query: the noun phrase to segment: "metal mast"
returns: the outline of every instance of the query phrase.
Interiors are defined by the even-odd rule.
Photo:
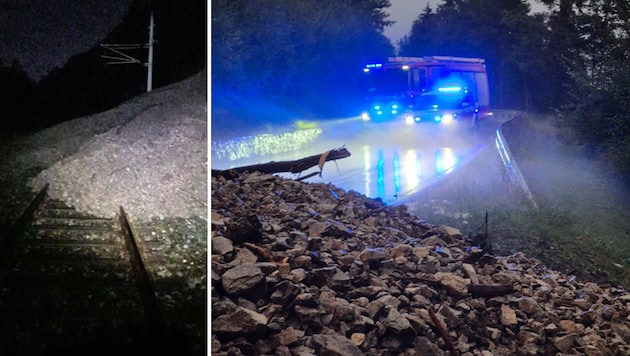
[[[153,60],[153,54],[154,32],[154,17],[152,11],[150,17],[149,34],[148,53],[147,72],[148,70],[147,79],[147,92],[150,92],[152,89],[152,82]]]
[[[152,11],[150,15],[149,34],[149,38],[148,43],[142,44],[101,44],[101,47],[107,50],[109,54],[102,55],[101,57],[110,60],[105,64],[141,64],[147,67],[147,92],[151,92],[152,88],[153,54],[154,36],[154,17]],[[127,50],[135,50],[141,48],[148,48],[148,59],[146,63],[144,63],[140,60],[122,51]]]

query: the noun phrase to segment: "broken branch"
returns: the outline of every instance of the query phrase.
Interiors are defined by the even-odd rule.
[[[262,248],[251,243],[245,241],[244,246],[248,248],[258,255],[260,257],[266,262],[273,262],[273,258],[271,254]]]
[[[294,173],[299,173],[312,167],[319,166],[320,170],[320,175],[324,162],[329,161],[346,158],[352,155],[345,147],[340,147],[342,148],[333,149],[324,153],[310,156],[301,159],[290,161],[283,161],[277,162],[273,161],[266,163],[233,168],[226,170],[212,170],[211,172],[212,176],[221,176],[231,180],[240,173],[256,171],[265,174],[269,174],[285,172]]]
[[[457,351],[451,341],[445,328],[434,312],[432,307],[429,307],[428,310],[430,317],[434,324],[441,338],[444,340],[450,351],[451,356],[458,356]]]
[[[471,284],[468,286],[468,290],[472,295],[474,297],[493,297],[505,295],[510,294],[514,292],[512,284],[507,285],[497,284],[487,285],[475,284]]]
[[[561,298],[561,299],[554,302],[555,306],[561,306],[576,307],[584,311],[589,310],[591,306],[587,303],[584,301],[578,301],[566,298]]]

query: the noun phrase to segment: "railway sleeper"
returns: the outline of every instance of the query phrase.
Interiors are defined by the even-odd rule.
[[[55,218],[65,218],[86,220],[105,221],[113,221],[109,218],[98,217],[94,215],[78,211],[74,208],[63,208],[65,209],[45,207],[45,209],[37,213],[37,218],[48,218],[46,217]]]
[[[10,239],[3,242],[4,249],[0,261],[4,267],[0,272],[0,315],[4,315],[0,327],[0,354],[15,354],[16,350],[55,349],[55,344],[71,347],[76,342],[79,347],[92,338],[100,338],[101,332],[96,328],[106,329],[118,336],[118,331],[126,328],[136,335],[115,340],[133,344],[136,337],[160,341],[164,326],[158,301],[146,272],[143,261],[145,257],[139,250],[122,206],[116,219],[105,219],[78,213],[68,204],[48,198],[46,185],[13,226]]]
[[[18,308],[22,306],[31,306],[38,305],[44,302],[52,304],[69,309],[84,310],[92,308],[96,311],[106,305],[111,308],[110,312],[115,311],[121,306],[125,304],[133,305],[142,307],[142,303],[138,294],[133,292],[133,285],[128,283],[123,284],[115,287],[105,286],[101,283],[95,284],[87,289],[88,281],[85,281],[85,285],[72,289],[67,289],[51,288],[45,289],[36,287],[31,284],[22,287],[18,290],[14,289],[8,289],[2,293],[3,303],[10,304],[12,309]],[[57,285],[57,281],[51,281],[47,283],[39,281],[42,286],[50,286]]]
[[[114,232],[103,234],[104,233],[84,232],[75,231],[72,233],[61,233],[58,231],[33,231],[25,234],[23,240],[31,243],[50,244],[65,244],[88,245],[112,245],[119,244],[119,237]]]
[[[122,246],[110,245],[72,244],[36,243],[31,243],[27,244],[23,244],[16,253],[16,257],[27,259],[39,259],[43,258],[52,259],[84,260],[91,259],[114,259],[119,261],[119,263],[125,263],[128,258],[125,250]]]
[[[62,232],[67,232],[76,230],[83,231],[91,231],[108,232],[112,231],[112,226],[101,224],[103,223],[99,222],[92,224],[91,220],[82,221],[80,220],[56,219],[59,221],[51,223],[50,218],[48,218],[47,221],[38,222],[30,226],[34,229],[53,232],[57,231]]]
[[[6,276],[4,287],[0,293],[6,291],[47,289],[42,286],[51,287],[55,290],[63,291],[66,290],[73,293],[82,293],[89,290],[92,295],[94,291],[119,290],[130,290],[125,294],[138,294],[136,290],[134,281],[130,278],[130,273],[125,271],[121,272],[96,275],[96,273],[72,273],[67,272],[55,273],[54,271],[42,273],[38,273],[34,270],[26,270]]]
[[[5,279],[18,278],[23,275],[27,278],[36,279],[38,274],[43,278],[52,278],[56,276],[71,275],[78,275],[82,278],[110,278],[114,277],[132,279],[131,274],[131,268],[127,267],[123,267],[118,263],[111,261],[82,261],[78,260],[72,261],[57,260],[48,262],[44,264],[24,262],[16,263],[12,268],[10,272],[4,275]]]
[[[47,196],[43,203],[44,208],[53,209],[65,209],[76,210],[75,208],[63,200],[53,199]]]
[[[62,222],[63,224],[72,223],[79,225],[81,224],[96,225],[100,224],[107,226],[113,226],[113,219],[109,218],[96,216],[88,213],[76,210],[76,208],[67,204],[63,201],[50,199],[47,195],[40,204],[39,208],[35,212],[32,220],[36,223],[40,221],[51,221],[53,225],[56,222]]]

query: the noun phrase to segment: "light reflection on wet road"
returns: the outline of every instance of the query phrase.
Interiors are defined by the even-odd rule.
[[[300,146],[297,150],[281,152],[277,149],[244,149],[242,157],[229,159],[222,146],[213,143],[211,151],[211,169],[223,169],[275,161],[297,160],[309,156],[323,153],[331,149],[345,146],[350,152],[352,156],[336,161],[327,161],[322,170],[322,178],[317,175],[305,181],[316,183],[330,183],[347,191],[353,190],[372,198],[380,197],[385,203],[391,203],[419,191],[451,173],[472,158],[483,148],[494,144],[495,129],[508,118],[491,117],[483,122],[478,130],[472,131],[463,122],[449,125],[426,123],[407,125],[401,122],[364,123],[359,118],[320,122],[316,133],[288,135],[294,146]],[[267,143],[259,137],[251,139],[253,145],[265,145],[272,146],[279,141],[287,141],[287,135],[281,138],[267,137]],[[299,176],[289,173],[278,174],[293,179]],[[304,175],[320,169],[316,166],[301,174]]]

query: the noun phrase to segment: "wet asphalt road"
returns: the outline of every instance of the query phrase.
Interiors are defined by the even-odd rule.
[[[510,119],[509,115],[497,114],[483,121],[478,129],[471,129],[469,124],[464,122],[440,123],[418,123],[410,125],[399,121],[392,122],[366,123],[358,118],[320,121],[316,125],[318,134],[314,137],[310,136],[302,142],[300,136],[292,136],[287,146],[301,146],[295,150],[284,149],[284,153],[261,149],[243,152],[237,157],[228,157],[212,151],[216,146],[211,147],[211,169],[223,169],[275,161],[295,160],[309,156],[323,153],[331,149],[344,146],[350,151],[351,156],[340,160],[326,162],[320,174],[305,180],[316,183],[330,183],[347,191],[353,190],[372,198],[380,198],[387,203],[395,202],[420,191],[463,166],[488,145],[495,145],[496,130],[500,124]],[[273,145],[273,138],[265,135],[248,140],[257,146]],[[287,178],[295,178],[299,176],[289,173],[279,173]],[[318,171],[320,167],[314,167],[301,174]]]

